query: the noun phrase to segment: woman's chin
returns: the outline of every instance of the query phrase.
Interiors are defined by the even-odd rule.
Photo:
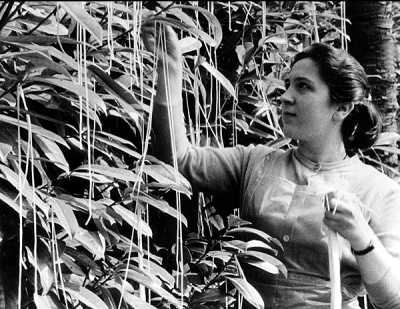
[[[284,125],[282,129],[283,132],[285,137],[288,138],[297,139],[297,137],[296,130],[289,125]]]

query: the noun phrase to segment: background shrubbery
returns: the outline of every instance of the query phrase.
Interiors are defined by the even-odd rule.
[[[239,305],[243,297],[257,307],[262,307],[261,297],[246,280],[242,266],[254,267],[276,275],[285,275],[286,269],[276,257],[281,248],[279,242],[240,219],[233,201],[192,192],[189,183],[172,168],[152,157],[149,121],[152,103],[155,91],[154,58],[143,47],[140,38],[140,24],[149,19],[149,10],[156,14],[151,17],[156,23],[172,25],[179,34],[185,58],[183,95],[189,136],[194,144],[218,146],[257,143],[265,143],[279,147],[290,147],[289,141],[284,138],[280,126],[277,99],[284,89],[281,77],[289,67],[292,55],[316,40],[344,47],[349,38],[345,31],[344,4],[339,2],[275,1],[201,2],[96,2],[23,2],[5,1],[0,4],[0,166],[1,235],[0,306],[16,309],[18,301],[25,308],[141,308],[179,306],[204,309]],[[384,164],[375,157],[371,158],[397,176],[397,167]],[[392,144],[380,151],[397,153]],[[398,137],[385,135],[392,141]],[[227,210],[219,214],[216,209]]]

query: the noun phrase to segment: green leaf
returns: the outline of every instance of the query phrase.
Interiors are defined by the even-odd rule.
[[[57,144],[50,140],[42,137],[38,135],[34,136],[35,141],[46,157],[50,160],[57,166],[66,172],[69,172],[69,165],[65,158],[63,153],[62,151]]]
[[[385,145],[389,146],[390,145],[394,145],[399,139],[400,141],[400,134],[399,134],[395,132],[383,132],[379,134],[374,146],[381,146]]]
[[[276,239],[274,238],[262,231],[254,228],[248,227],[242,227],[238,228],[235,228],[230,230],[225,233],[229,235],[237,233],[238,234],[240,234],[244,233],[245,234],[249,234],[260,237],[262,239],[269,243],[273,242],[274,244],[278,246],[283,250],[282,244]]]
[[[15,137],[17,136],[13,136],[9,131],[2,127],[0,127],[0,159],[2,162],[7,164],[7,158],[10,153],[12,153],[13,147],[15,143]]]
[[[50,57],[45,54],[38,51],[35,52],[31,54],[29,54],[21,55],[19,58],[27,60],[33,65],[35,69],[40,68],[45,68],[64,75],[71,79],[71,76],[69,72],[61,65],[53,61]]]
[[[65,289],[73,298],[77,299],[82,303],[89,307],[89,308],[98,309],[108,309],[107,305],[103,302],[103,300],[96,295],[96,294],[84,287],[73,284],[69,284],[68,282],[63,285],[65,285]]]
[[[107,288],[103,286],[100,286],[101,294],[103,300],[106,304],[109,309],[118,309],[117,303],[116,303],[112,294],[110,291],[110,288]],[[124,293],[126,293],[125,291]]]
[[[136,296],[128,292],[124,292],[123,295],[123,297],[127,304],[131,306],[136,309],[155,309],[157,308],[153,306],[147,302]]]
[[[145,259],[143,262],[143,268],[145,269],[152,274],[157,276],[168,284],[170,288],[174,288],[175,281],[174,277],[166,270],[163,267],[149,259]],[[135,261],[139,264],[139,259],[138,257],[134,257],[131,259]]]
[[[138,200],[149,205],[154,207],[158,209],[162,212],[167,214],[177,219],[180,217],[180,220],[181,218],[183,224],[187,227],[187,220],[183,214],[179,214],[179,212],[174,208],[169,205],[167,201],[154,198],[142,192],[142,193],[137,196]]]
[[[221,260],[226,263],[230,261],[233,255],[231,252],[225,251],[216,251],[212,250],[207,253],[207,256],[214,258],[212,259],[216,258]]]
[[[61,193],[63,194],[58,194],[57,197],[62,200],[76,210],[87,212],[89,211],[88,199],[86,198],[81,198],[75,197],[69,194],[65,194]],[[92,199],[91,204],[92,211],[103,211],[107,209],[106,205],[98,201],[93,201]]]
[[[0,191],[0,200],[2,201],[13,209],[19,214],[26,218],[27,214],[26,206],[24,202],[24,206],[22,209],[22,213],[20,212],[20,208],[19,204],[16,203],[14,198],[12,198],[6,194]]]
[[[30,128],[32,131],[32,133],[36,134],[63,145],[69,149],[69,147],[65,140],[58,135],[40,126],[34,124],[28,125],[25,121],[16,119],[12,117],[4,115],[5,114],[0,114],[0,122],[3,122],[7,124],[15,126],[19,126],[27,130]]]
[[[0,44],[11,43],[23,43],[33,44],[31,43],[37,44],[42,46],[45,45],[51,45],[58,42],[58,40],[63,44],[69,44],[73,45],[80,44],[82,43],[73,39],[65,37],[58,37],[51,35],[24,35],[22,36],[10,36],[6,37],[4,36],[0,36]]]
[[[56,22],[54,16],[50,16],[47,23],[42,23],[37,29],[37,31],[39,31],[43,32],[47,34],[56,35],[68,35],[68,29],[64,26],[61,24]],[[17,21],[16,22],[24,24],[28,29],[28,30],[32,30],[34,28],[39,24],[36,20],[32,20],[19,18],[15,20]]]
[[[245,225],[249,225],[252,223],[239,217],[231,214],[231,215],[228,216],[228,226],[229,228],[234,227],[239,227]]]
[[[54,57],[63,62],[73,69],[77,71],[78,69],[78,63],[70,56],[68,54],[61,51],[57,49],[52,46],[42,46],[47,44],[40,44],[40,42],[37,42],[37,44],[25,44],[28,43],[34,43],[35,41],[36,40],[24,42],[18,43],[20,42],[13,42],[13,41],[9,39],[5,40],[13,45],[18,46],[25,49],[29,49],[33,52],[25,52],[28,56],[32,53],[38,53]],[[73,40],[74,44],[79,44],[79,42]],[[68,72],[64,75],[70,76]],[[54,42],[52,43],[58,43],[56,42],[58,41]],[[21,56],[24,57],[24,55]],[[36,45],[39,44],[41,45]]]
[[[90,179],[93,183],[102,184],[109,184],[113,182],[113,180],[100,174],[96,174],[92,173],[91,176],[88,172],[84,172],[74,171],[70,173],[64,173],[59,175],[57,179],[68,178],[71,176],[81,178],[90,181]]]
[[[267,262],[274,266],[278,268],[281,273],[286,277],[287,277],[287,269],[283,263],[281,261],[274,257],[268,254],[262,252],[250,250],[245,253],[251,256],[256,258],[260,261],[265,262]]]
[[[181,303],[170,293],[161,287],[161,283],[144,271],[138,268],[131,265],[126,274],[128,278],[142,284],[172,304],[179,308],[181,307]],[[126,271],[125,267],[120,270]]]
[[[79,276],[85,277],[85,273],[82,270],[69,255],[63,254],[60,258],[65,265],[71,270],[71,272]]]
[[[119,150],[137,159],[139,159],[142,157],[139,153],[132,149],[123,145],[122,144],[101,136],[100,135],[96,135],[96,141],[101,142],[114,148]]]
[[[112,206],[113,210],[119,215],[133,228],[138,231],[140,230],[142,234],[146,235],[144,236],[152,237],[152,231],[150,227],[146,222],[141,219],[134,213],[124,207],[120,205],[116,205]]]
[[[36,270],[39,274],[40,282],[42,289],[42,294],[47,294],[51,288],[55,280],[55,277],[53,271],[53,265],[51,257],[47,247],[40,239],[37,244],[38,246],[36,259],[29,247],[25,247],[26,252],[28,260],[30,263]]]
[[[270,246],[264,242],[259,240],[251,240],[246,243],[246,250],[254,248],[260,248],[270,250],[275,252],[276,254],[276,250],[274,249]]]
[[[86,92],[85,88],[77,83],[71,81],[54,78],[49,78],[51,77],[45,78],[36,77],[29,80],[33,81],[52,85],[60,87],[73,93],[84,98],[86,97]],[[88,96],[89,104],[104,112],[106,115],[107,109],[106,111],[106,106],[104,102],[96,93],[89,89],[88,90]]]
[[[72,209],[66,202],[60,199],[55,198],[48,196],[47,201],[52,207],[56,215],[59,220],[61,225],[66,231],[71,238],[74,238],[76,234],[80,231],[80,228],[78,222]]]
[[[51,46],[42,46],[30,44],[23,45],[24,48],[29,48],[33,50],[39,50],[43,52],[43,53],[47,53],[53,57],[54,57],[68,65],[71,68],[77,71],[78,69],[78,65],[76,61],[70,56],[68,54],[61,51]],[[69,76],[69,75],[70,74],[66,75]]]
[[[142,181],[140,177],[136,174],[129,170],[120,168],[110,167],[108,166],[94,164],[90,166],[90,170],[92,173],[96,173],[108,177],[114,178],[125,181],[138,182]],[[87,165],[82,165],[75,169],[71,174],[73,174],[77,171],[88,171],[89,173],[89,166]]]
[[[215,47],[219,46],[222,40],[223,34],[222,28],[220,23],[217,17],[212,13],[208,10],[197,5],[192,5],[174,4],[173,9],[179,8],[196,11],[201,13],[208,21],[209,22],[209,26],[212,30],[213,31],[214,39],[216,43]]]
[[[101,26],[94,17],[87,13],[86,9],[82,9],[81,2],[61,1],[60,4],[76,21],[80,23],[83,28],[90,32],[97,41],[101,44],[103,40],[103,30]]]
[[[198,50],[202,47],[202,43],[198,40],[192,37],[186,37],[180,40],[179,41],[179,47],[182,54],[188,53],[193,51]]]
[[[55,302],[53,298],[49,295],[42,295],[34,294],[34,302],[36,306],[36,308],[51,309],[61,309],[65,307],[59,303],[61,302]]]
[[[56,63],[47,55],[37,50],[33,50],[31,51],[9,52],[0,55],[0,59],[14,58],[23,59],[28,61],[33,64],[35,68],[44,67],[65,75],[71,77],[68,71],[62,66]]]
[[[234,88],[230,81],[220,72],[219,72],[217,68],[214,67],[207,62],[203,56],[200,61],[201,66],[203,66],[210,74],[214,76],[229,93],[236,99],[236,93]]]
[[[276,266],[272,264],[267,261],[260,260],[255,256],[246,252],[244,253],[239,253],[237,256],[240,262],[243,262],[252,265],[272,274],[278,274],[279,270]]]
[[[169,186],[173,189],[177,191],[181,192],[190,197],[191,193],[191,186],[185,177],[176,170],[171,166],[157,160],[158,164],[144,165],[143,172],[149,176],[150,176],[163,185]]]
[[[217,47],[218,46],[220,42],[217,41],[208,34],[200,29],[196,27],[188,25],[173,18],[161,16],[162,15],[157,15],[148,20],[150,22],[157,21],[161,23],[159,24],[165,24],[176,28],[180,30],[188,32],[194,36],[199,38],[209,45],[213,47]]]
[[[80,243],[97,258],[101,258],[104,259],[105,247],[103,236],[97,232],[92,232],[82,228],[81,227],[77,233],[75,233],[75,239]]]
[[[49,206],[41,200],[41,198],[35,193],[33,188],[29,185],[28,180],[25,178],[23,172],[21,178],[23,187],[19,189],[19,177],[17,173],[16,173],[8,167],[0,164],[0,170],[3,175],[5,180],[6,180],[18,190],[29,202],[33,203],[41,209],[46,217],[48,214]]]
[[[214,302],[225,303],[227,295],[224,293],[218,288],[209,288],[204,291],[195,293],[194,294],[191,299],[190,303],[194,305],[197,304],[203,303]]]
[[[92,65],[88,65],[88,68],[96,77],[97,82],[101,85],[111,94],[115,97],[122,106],[127,109],[129,115],[135,120],[138,116],[138,112],[141,112],[145,110],[145,107],[133,96],[129,90],[120,84],[110,77],[111,76],[95,65],[91,64]]]
[[[249,282],[244,279],[239,278],[235,278],[227,276],[226,278],[231,282],[249,303],[258,309],[263,309],[264,307],[264,302],[262,298],[258,292]]]

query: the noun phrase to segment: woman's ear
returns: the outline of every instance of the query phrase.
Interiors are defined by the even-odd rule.
[[[350,113],[354,108],[354,103],[351,103],[347,104],[338,104],[334,113],[333,114],[332,119],[335,121],[343,121]]]

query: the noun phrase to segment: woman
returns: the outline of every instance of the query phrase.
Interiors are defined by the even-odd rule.
[[[287,151],[275,150],[262,145],[251,147],[238,146],[231,148],[194,147],[187,141],[182,110],[182,57],[178,47],[177,36],[171,28],[165,27],[166,52],[159,55],[157,93],[154,106],[153,127],[155,134],[153,143],[159,158],[171,162],[172,154],[176,153],[180,170],[197,190],[212,192],[240,192],[241,213],[259,228],[283,242],[284,250],[281,258],[288,269],[288,278],[265,279],[264,275],[253,275],[251,281],[263,297],[266,308],[329,308],[330,295],[328,253],[325,226],[340,234],[343,308],[358,308],[357,296],[367,292],[371,301],[379,308],[400,308],[400,187],[393,181],[373,168],[362,163],[354,152],[368,147],[374,143],[380,128],[379,118],[367,98],[367,77],[361,65],[347,53],[322,44],[314,44],[295,57],[286,81],[286,92],[281,96],[283,129],[286,136],[298,140],[298,147]],[[154,52],[155,32],[153,26],[143,26],[144,42],[149,50]],[[330,209],[324,209],[324,196],[328,197]],[[171,135],[175,141],[171,146]],[[168,111],[167,101],[171,106]]]

